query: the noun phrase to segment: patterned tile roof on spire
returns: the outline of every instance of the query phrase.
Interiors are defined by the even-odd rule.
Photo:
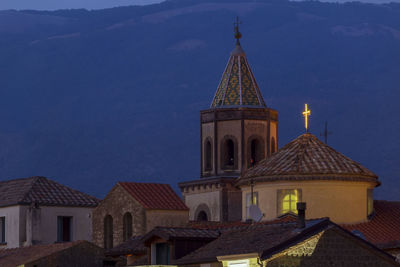
[[[286,145],[277,152],[269,157],[261,161],[253,167],[247,170],[238,180],[237,185],[248,184],[251,179],[258,181],[297,180],[338,180],[365,181],[374,182],[379,185],[378,177],[372,172],[358,163],[345,156],[322,142],[316,137],[309,132],[300,136]]]
[[[231,54],[215,95],[210,108],[217,108],[241,106],[260,107],[266,107],[265,103],[254,76],[248,63],[247,58],[240,44],[237,44]]]

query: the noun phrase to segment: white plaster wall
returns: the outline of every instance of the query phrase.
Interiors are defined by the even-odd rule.
[[[5,238],[6,244],[7,242],[6,248],[12,248],[19,247],[20,245],[20,206],[11,206],[9,207],[4,207],[0,208],[0,217],[5,217]]]
[[[260,211],[265,214],[263,220],[273,220],[277,218],[277,189],[302,189],[302,202],[307,202],[306,219],[329,217],[333,222],[341,224],[347,224],[358,223],[367,221],[367,189],[374,188],[374,184],[364,182],[322,181],[301,181],[297,182],[280,182],[262,183],[254,185],[254,192],[258,192]],[[246,193],[250,193],[250,186],[242,187],[242,219],[245,220],[246,212],[245,202]]]
[[[200,204],[205,204],[209,207],[211,215],[210,221],[219,221],[220,219],[220,191],[215,191],[213,192],[207,192],[191,194],[185,194],[185,203],[189,208],[189,216],[190,220],[195,220],[194,216],[197,208]]]
[[[92,212],[93,208],[81,207],[51,207],[41,206],[41,242],[45,244],[53,243],[57,241],[57,216],[72,216],[72,241],[81,240],[85,240],[92,241]]]

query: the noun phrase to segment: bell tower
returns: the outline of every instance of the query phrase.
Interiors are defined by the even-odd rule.
[[[201,170],[200,179],[179,183],[185,203],[189,208],[189,214],[190,220],[223,221],[237,221],[242,219],[242,192],[235,184],[238,177],[255,164],[277,151],[278,145],[278,112],[267,107],[250,67],[245,53],[240,44],[241,33],[239,31],[239,22],[237,19],[234,29],[236,41],[235,47],[231,53],[214,97],[209,108],[200,112],[201,126],[200,132],[201,152]]]
[[[209,109],[201,111],[201,177],[238,177],[247,169],[276,151],[278,146],[278,112],[267,107],[250,67],[245,53],[240,43],[239,21],[235,25],[235,31],[236,45],[231,54]]]

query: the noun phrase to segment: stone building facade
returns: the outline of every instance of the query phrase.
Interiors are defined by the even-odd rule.
[[[157,226],[183,226],[187,224],[188,220],[188,208],[176,194],[169,185],[161,184],[131,183],[118,182],[107,195],[105,199],[100,204],[93,212],[93,242],[97,245],[108,249],[127,241],[130,237],[145,234]]]

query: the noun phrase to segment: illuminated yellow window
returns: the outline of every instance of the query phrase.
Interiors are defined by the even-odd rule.
[[[289,213],[297,214],[297,202],[301,202],[301,189],[284,189],[282,190],[278,190],[277,194],[278,208],[278,216]]]

